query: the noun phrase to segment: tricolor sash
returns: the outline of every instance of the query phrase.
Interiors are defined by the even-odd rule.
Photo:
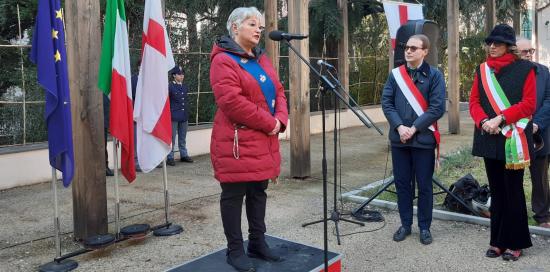
[[[505,126],[501,132],[506,138],[505,146],[506,166],[505,164],[506,169],[523,169],[529,166],[530,162],[530,158],[527,140],[524,130],[529,121],[529,118],[523,118],[518,121]],[[510,107],[511,105],[503,90],[492,71],[486,62],[483,62],[480,67],[481,77],[483,88],[493,110],[498,116],[502,111]]]
[[[428,104],[420,91],[414,83],[411,77],[407,72],[405,65],[398,66],[400,67],[392,69],[392,73],[401,91],[404,95],[411,106],[417,115],[420,116],[428,109]],[[437,147],[437,160],[439,160],[439,156],[440,134],[437,122],[435,122],[428,128],[433,132]]]
[[[255,59],[250,59],[244,58],[227,52],[225,53],[233,59],[258,82],[264,96],[269,109],[272,115],[276,114],[275,113],[275,87],[273,83],[267,74]]]

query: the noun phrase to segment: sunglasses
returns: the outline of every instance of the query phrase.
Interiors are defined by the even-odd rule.
[[[492,41],[490,42],[486,42],[486,44],[489,48],[491,45],[495,45],[493,46],[498,47],[506,45],[505,43],[501,42]]]
[[[529,48],[531,49],[522,50],[519,52],[523,55],[531,54],[531,55],[535,53],[536,50],[533,48]]]
[[[412,46],[405,46],[404,49],[405,52],[409,50],[412,52],[414,52],[419,49],[426,49],[422,47]]]

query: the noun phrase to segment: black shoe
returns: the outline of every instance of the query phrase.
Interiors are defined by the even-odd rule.
[[[184,156],[186,157],[181,157],[180,160],[181,162],[192,163],[194,162],[192,158],[188,156]]]
[[[232,252],[227,254],[227,263],[233,267],[238,271],[247,272],[252,272],[256,271],[251,260],[242,252]]]
[[[425,245],[428,245],[432,243],[433,241],[431,233],[429,230],[421,230],[420,233],[420,242]]]
[[[405,240],[406,237],[411,234],[411,232],[410,228],[408,229],[402,226],[400,226],[398,230],[394,233],[393,238],[394,241],[399,242]]]
[[[272,262],[278,262],[283,261],[282,257],[274,253],[264,241],[263,245],[254,245],[248,246],[248,251],[247,253],[249,257],[254,258],[261,259]]]
[[[170,166],[175,166],[176,165],[174,160],[173,159],[171,160],[167,160],[166,164]]]
[[[136,170],[135,168],[136,172],[142,172],[142,169],[138,166],[136,166]]]
[[[106,168],[106,176],[114,176],[114,174],[113,170],[109,169],[111,168]]]

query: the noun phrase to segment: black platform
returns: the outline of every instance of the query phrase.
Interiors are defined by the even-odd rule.
[[[323,262],[323,250],[313,247],[278,238],[271,236],[266,236],[266,240],[272,250],[283,257],[285,261],[274,263],[269,262],[258,259],[252,259],[257,272],[297,272],[322,271],[324,267]],[[217,251],[182,264],[166,271],[175,272],[208,272],[237,271],[226,263],[226,248]],[[329,263],[329,271],[341,271],[341,254],[330,252],[328,253]],[[245,249],[246,249],[248,241],[245,241]]]

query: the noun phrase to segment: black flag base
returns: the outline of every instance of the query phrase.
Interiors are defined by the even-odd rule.
[[[70,271],[75,269],[79,266],[77,262],[70,259],[65,259],[60,261],[53,261],[49,263],[43,265],[39,267],[39,271],[42,272],[59,272]]]
[[[116,242],[116,238],[114,235],[110,234],[99,234],[101,235],[96,235],[86,238],[83,242],[84,248],[94,250],[103,248],[113,244]]]
[[[151,228],[149,224],[133,224],[122,228],[119,233],[124,237],[132,239],[142,238],[144,237],[150,232]]]
[[[179,234],[183,232],[183,230],[182,226],[175,224],[168,224],[168,225],[154,230],[153,233],[156,236],[170,236]]]

